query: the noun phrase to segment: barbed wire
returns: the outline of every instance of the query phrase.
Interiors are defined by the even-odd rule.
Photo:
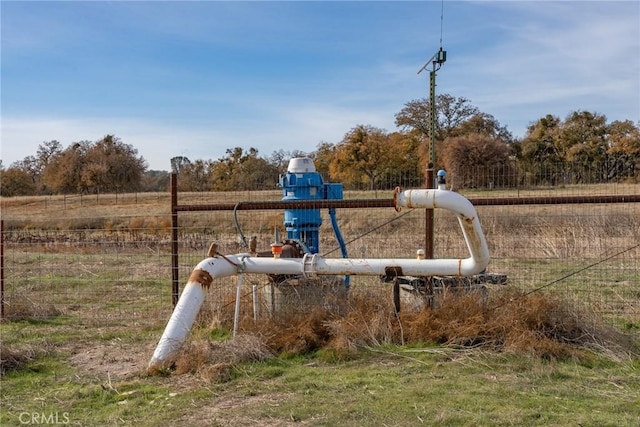
[[[561,277],[524,293],[516,298],[504,302],[488,309],[488,311],[492,311],[526,297],[567,279],[575,275],[585,271],[628,252],[640,247],[640,243],[639,243],[597,261],[581,268],[564,275]]]

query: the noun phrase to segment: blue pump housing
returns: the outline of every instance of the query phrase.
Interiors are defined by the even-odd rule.
[[[339,183],[324,183],[322,177],[316,170],[312,159],[303,157],[290,159],[287,172],[279,176],[279,184],[283,191],[283,200],[343,200],[343,186]],[[284,214],[284,224],[287,234],[287,239],[297,241],[306,252],[314,254],[319,252],[319,232],[322,221],[320,209],[285,209]],[[342,257],[347,258],[346,246],[338,226],[335,208],[329,208],[329,214],[333,230],[341,250]],[[345,287],[349,289],[349,277],[345,276]]]
[[[312,158],[295,158],[290,160],[287,172],[279,176],[279,184],[283,191],[283,200],[316,200],[343,199],[342,184],[325,184],[321,176],[316,170]],[[284,224],[288,239],[300,242],[311,253],[319,253],[319,230],[322,223],[320,209],[286,209],[284,213]]]

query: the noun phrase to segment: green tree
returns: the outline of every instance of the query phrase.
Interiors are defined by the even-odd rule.
[[[252,147],[246,153],[241,146],[233,149],[226,149],[226,156],[215,161],[212,165],[211,183],[214,190],[221,191],[254,190],[275,188],[279,173],[278,167],[267,160],[258,156],[258,150]]]
[[[199,159],[188,163],[183,163],[180,167],[178,175],[178,191],[207,191],[211,189],[210,183],[213,165],[211,160],[206,160]]]
[[[447,139],[443,154],[443,159],[448,175],[448,183],[453,189],[472,188],[493,188],[512,184],[513,176],[513,166],[510,160],[510,148],[506,143],[499,139],[476,133]]]
[[[562,125],[558,141],[559,149],[564,155],[564,160],[571,165],[571,169],[573,173],[573,181],[586,183],[601,182],[606,178],[607,152],[608,147],[606,139],[608,128],[605,115],[584,111],[576,111],[569,114]]]
[[[442,161],[444,146],[449,138],[478,134],[493,138],[498,138],[508,143],[515,142],[512,134],[491,115],[480,111],[477,107],[473,106],[470,100],[464,97],[455,97],[447,93],[436,96],[436,122],[435,137],[436,169],[444,165]],[[422,142],[418,152],[420,163],[427,164],[429,160],[428,143],[430,136],[430,100],[425,98],[408,102],[395,117],[397,126],[404,131],[409,131]]]
[[[274,189],[277,185],[280,172],[280,168],[266,159],[258,156],[256,150],[255,155],[251,155],[245,158],[240,167],[240,173],[238,179],[238,186],[240,190],[265,189]]]
[[[212,189],[219,191],[228,191],[237,190],[236,174],[239,173],[239,166],[245,156],[243,147],[234,147],[236,148],[226,150],[226,156],[221,158],[214,162],[212,170]]]
[[[87,141],[80,141],[72,144],[68,147],[50,158],[48,164],[43,173],[43,180],[46,186],[55,192],[65,194],[79,192],[84,193],[88,192],[88,188],[84,187],[81,178],[87,159],[87,153],[91,146],[91,142]]]
[[[609,158],[607,179],[634,178],[638,181],[640,173],[640,126],[635,124],[629,120],[623,121],[614,121],[608,126],[607,151]]]
[[[91,145],[86,154],[86,163],[82,169],[81,178],[82,186],[93,192],[136,191],[140,188],[142,177],[147,167],[144,158],[137,156],[138,152],[133,146],[123,143],[120,138],[107,134],[104,138]]]
[[[74,143],[63,150],[56,149],[49,150],[50,154],[47,158],[47,162],[42,175],[43,183],[47,188],[59,193],[87,192],[137,191],[141,186],[142,178],[146,168],[146,161],[137,155],[137,150],[130,145],[124,143],[118,138],[112,135],[108,135],[96,142],[84,141]]]
[[[22,168],[13,165],[6,169],[0,168],[0,195],[4,197],[25,196],[36,195],[36,187],[31,176]]]
[[[336,147],[335,154],[330,164],[330,173],[332,178],[356,186],[361,183],[368,183],[368,188],[375,191],[378,179],[387,172],[400,164],[402,156],[390,143],[389,135],[382,129],[367,125],[358,125],[350,130]]]
[[[170,181],[170,173],[166,171],[162,170],[147,170],[143,175],[140,191],[145,192],[165,192],[169,191]]]
[[[414,132],[394,132],[388,135],[388,148],[394,155],[391,159],[393,163],[390,167],[387,174],[386,183],[380,186],[381,188],[392,189],[398,186],[405,188],[409,188],[422,187],[426,181],[425,175],[426,171],[425,167],[428,154],[425,144],[422,143],[422,139]]]
[[[334,144],[324,141],[316,145],[316,150],[309,156],[314,160],[314,164],[317,172],[321,174],[321,175],[325,181],[330,181],[337,178],[332,177],[330,171],[330,165],[333,158],[335,156],[336,148]]]
[[[522,167],[524,171],[524,183],[537,185],[545,181],[554,184],[563,173],[564,167],[564,157],[559,148],[559,142],[562,122],[558,117],[551,115],[547,115],[528,126],[526,135],[519,144],[520,159]],[[544,166],[544,171],[540,170]]]
[[[62,146],[60,142],[56,140],[52,140],[50,141],[46,141],[39,145],[35,158],[37,170],[38,184],[41,187],[39,192],[48,192],[48,190],[42,179],[45,170],[53,158],[62,152]]]

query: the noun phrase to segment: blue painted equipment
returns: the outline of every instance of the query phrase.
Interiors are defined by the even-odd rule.
[[[283,200],[341,200],[343,196],[343,188],[341,183],[324,183],[322,177],[316,170],[312,158],[291,158],[288,167],[287,172],[279,176],[279,184],[283,191]],[[285,209],[284,214],[284,224],[287,234],[287,239],[299,243],[305,252],[314,254],[319,252],[319,232],[322,221],[320,209]],[[343,257],[347,257],[346,247],[337,223],[335,208],[330,208],[329,213],[331,223]],[[348,287],[348,277],[345,283]]]

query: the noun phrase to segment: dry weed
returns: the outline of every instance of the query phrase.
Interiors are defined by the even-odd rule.
[[[233,328],[234,305],[224,300],[205,308],[200,314],[195,337],[184,346],[175,364],[176,374],[190,373],[207,381],[222,382],[231,379],[238,364],[268,359],[276,354],[301,355],[321,351],[320,356],[338,360],[350,357],[360,348],[379,348],[385,345],[437,344],[443,348],[477,352],[490,351],[544,359],[575,360],[589,361],[595,353],[608,358],[621,360],[639,357],[632,337],[604,324],[596,315],[585,311],[570,300],[558,299],[557,294],[540,292],[528,294],[519,290],[502,288],[491,292],[449,291],[439,294],[435,305],[404,304],[400,312],[396,313],[389,287],[353,288],[347,296],[336,302],[335,295],[327,294],[324,301],[315,301],[306,305],[297,300],[279,308],[269,316],[265,315],[257,321],[247,312],[241,312],[238,337],[223,341],[211,340],[212,333],[219,337],[221,331],[229,331]]]
[[[4,319],[12,321],[46,319],[62,315],[62,311],[52,304],[38,302],[33,300],[27,296],[27,291],[23,292],[15,293],[11,296],[10,302],[5,302],[5,314]]]
[[[24,366],[40,357],[50,353],[51,351],[52,345],[48,343],[41,344],[37,347],[21,345],[21,346],[9,345],[0,341],[0,375],[6,375],[8,372],[21,370]]]
[[[633,356],[633,345],[629,337],[598,323],[595,317],[583,313],[569,302],[556,299],[551,295],[542,293],[526,294],[514,289],[487,297],[472,293],[445,293],[440,297],[436,308],[425,307],[420,310],[406,310],[396,313],[389,294],[385,292],[352,292],[344,305],[337,309],[333,306],[317,307],[289,307],[278,315],[258,322],[246,317],[241,323],[244,334],[232,341],[211,343],[192,343],[185,350],[177,366],[177,372],[198,372],[213,381],[227,378],[232,365],[248,360],[260,360],[275,354],[305,354],[319,350],[346,352],[359,348],[393,344],[397,345],[431,343],[457,348],[478,349],[549,359],[582,359],[595,351],[608,357]]]
[[[255,334],[242,334],[231,340],[210,342],[202,339],[191,341],[183,347],[175,363],[175,374],[192,373],[210,382],[224,382],[230,379],[234,367],[241,363],[264,360],[274,356],[262,337]]]

